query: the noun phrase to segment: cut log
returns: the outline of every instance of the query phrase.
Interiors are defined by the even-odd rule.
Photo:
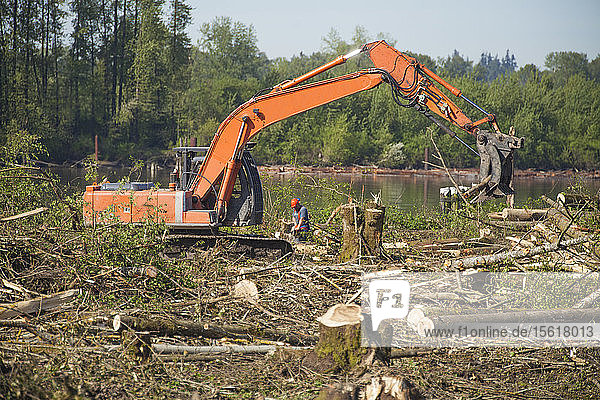
[[[515,246],[530,248],[534,248],[535,244],[521,237],[521,238],[518,237],[506,236],[505,239],[510,241],[514,243]]]
[[[116,331],[121,331],[125,329],[130,329],[136,331],[146,331],[168,336],[201,336],[207,338],[218,339],[226,337],[232,338],[245,339],[256,337],[289,343],[293,345],[302,345],[315,343],[318,340],[312,335],[290,333],[278,330],[272,329],[248,326],[217,325],[200,322],[159,318],[148,319],[123,315],[116,315],[113,319],[113,329]]]
[[[419,356],[433,353],[434,349],[430,348],[394,348],[390,350],[389,359],[395,359],[413,357],[417,357]]]
[[[542,195],[541,198],[553,207],[548,214],[552,223],[559,229],[566,232],[569,236],[574,237],[580,237],[586,234],[588,230],[579,226],[574,223],[577,221],[571,221],[566,210],[564,208],[562,204],[555,201],[551,199],[544,195]]]
[[[70,290],[50,295],[38,297],[30,300],[22,301],[10,304],[0,304],[0,319],[4,319],[24,315],[32,316],[42,312],[56,309],[62,305],[76,298],[80,293],[79,288]]]
[[[159,344],[153,344],[152,349],[158,354],[209,354],[213,355],[224,354],[267,354],[275,352],[279,346],[271,345],[234,345],[212,346],[195,346],[181,345]],[[300,350],[304,350],[307,348],[295,348]]]
[[[544,238],[544,239],[550,243],[556,243],[558,240],[558,235],[553,231],[549,229],[546,225],[542,223],[537,223],[532,229],[537,232],[541,234]]]
[[[15,328],[28,328],[33,327],[32,325],[25,321],[21,320],[0,320],[0,327]]]
[[[548,212],[548,209],[522,209],[508,208],[504,208],[502,212],[502,217],[504,220],[515,221],[530,221],[539,220],[545,217]]]
[[[491,212],[489,213],[488,214],[488,218],[492,220],[503,220],[503,217],[502,212]]]
[[[592,196],[578,193],[568,193],[562,192],[557,195],[557,202],[564,207],[571,207],[576,208],[585,207],[588,209],[600,209],[600,197],[596,196]]]
[[[499,220],[497,221],[489,222],[488,225],[491,226],[502,229],[507,229],[515,231],[529,231],[536,222],[537,221],[509,221]]]
[[[589,307],[597,300],[600,299],[600,288],[589,295],[573,306],[573,308],[577,309],[581,309]]]
[[[249,280],[242,280],[233,287],[232,291],[232,295],[237,298],[244,299],[249,302],[255,302],[259,300],[259,296],[257,287],[255,283]]]
[[[363,318],[360,306],[352,304],[337,304],[329,309],[322,317],[318,318],[320,325],[320,331],[319,340],[313,351],[302,362],[311,369],[321,372],[337,372],[344,371],[348,372],[359,366],[368,353],[367,349],[361,346],[361,322]]]
[[[163,362],[204,362],[211,361],[219,359],[220,355],[194,354],[182,353],[184,354],[157,354],[158,359]]]
[[[418,324],[421,319],[425,318],[425,316],[424,311],[420,308],[413,308],[408,314],[406,318],[407,323],[410,328],[416,331],[417,331]]]
[[[461,259],[447,260],[444,262],[444,266],[448,268],[455,268],[459,269],[472,268],[485,265],[490,265],[514,259],[518,259],[555,251],[560,250],[561,247],[566,247],[584,243],[590,240],[589,237],[581,237],[579,238],[565,241],[561,243],[554,243],[527,249],[520,249],[489,255],[483,255]]]
[[[559,229],[566,232],[569,236],[576,238],[581,237],[588,234],[589,230],[580,226],[573,222],[568,218],[563,215],[559,211],[555,210],[550,210],[549,214],[551,218],[551,222]]]
[[[540,195],[542,196],[540,198],[550,205],[553,208],[559,210],[563,209],[562,205],[559,203],[551,199],[544,195]]]
[[[487,175],[482,181],[477,184],[473,186],[463,193],[464,198],[468,199],[476,194],[478,194],[487,184],[491,179],[492,175]]]

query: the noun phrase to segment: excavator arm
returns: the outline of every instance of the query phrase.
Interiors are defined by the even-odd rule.
[[[254,97],[239,107],[222,122],[216,133],[195,181],[192,186],[193,193],[192,204],[199,209],[216,208],[220,217],[224,217],[241,164],[241,158],[245,145],[262,129],[272,124],[297,114],[344,97],[376,87],[383,82],[381,73],[374,69],[368,69],[334,78],[300,86],[295,86],[311,77],[345,61],[348,57],[342,56],[330,63],[295,80],[274,87],[268,93]],[[213,198],[216,191],[217,199]]]
[[[454,87],[413,58],[398,51],[382,40],[364,45],[362,50],[367,53],[373,62],[382,72],[384,79],[391,86],[393,99],[401,106],[414,108],[440,127],[443,131],[459,141],[480,157],[480,182],[487,181],[482,187],[478,198],[481,202],[490,197],[498,197],[514,193],[511,182],[513,173],[513,151],[523,146],[524,138],[517,138],[511,130],[508,135],[501,132],[494,114],[489,113],[468,98],[458,89]],[[433,82],[436,82],[458,98],[460,98],[484,115],[479,120],[473,121],[466,116],[459,107],[446,96]],[[440,121],[440,117],[448,123],[476,137],[477,151],[460,139],[444,122]],[[489,130],[482,129],[482,125],[489,124]]]
[[[501,133],[494,115],[488,113],[467,98],[458,90],[411,57],[400,52],[382,41],[365,44],[361,49],[338,58],[297,78],[282,83],[254,97],[236,109],[221,123],[192,185],[192,208],[197,209],[216,209],[220,220],[225,215],[241,165],[242,156],[245,146],[261,129],[286,118],[355,93],[373,88],[384,82],[390,85],[393,98],[401,107],[414,108],[430,119],[454,138],[455,133],[447,127],[447,123],[475,136],[477,140],[477,152],[481,159],[480,181],[490,177],[480,197],[494,197],[512,193],[510,182],[512,175],[512,159],[513,149],[522,147],[523,139]],[[367,53],[375,67],[335,78],[298,86],[301,83],[344,62],[349,58],[360,53]],[[483,118],[474,122],[432,82],[436,82],[456,96],[466,101],[484,114]],[[487,122],[493,131],[487,131],[479,127]]]

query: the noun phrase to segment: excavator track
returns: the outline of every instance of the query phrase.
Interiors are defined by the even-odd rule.
[[[257,250],[262,250],[267,252],[271,250],[279,251],[281,256],[288,254],[293,252],[292,244],[286,240],[256,235],[229,234],[209,232],[211,233],[173,233],[166,236],[167,241],[172,245],[177,246],[190,247],[199,244],[206,248],[214,247],[219,244],[231,245],[235,251],[240,251],[248,253],[252,257],[257,255]]]

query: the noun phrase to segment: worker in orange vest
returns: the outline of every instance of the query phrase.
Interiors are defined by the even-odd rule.
[[[292,233],[295,238],[299,241],[307,241],[310,231],[310,225],[308,212],[306,207],[301,204],[298,198],[293,198],[291,201],[291,206],[293,213],[293,221],[294,225],[292,229]]]

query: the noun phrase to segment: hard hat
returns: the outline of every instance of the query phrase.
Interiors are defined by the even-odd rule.
[[[293,198],[291,201],[291,207],[294,208],[299,204],[299,199],[297,198]]]

